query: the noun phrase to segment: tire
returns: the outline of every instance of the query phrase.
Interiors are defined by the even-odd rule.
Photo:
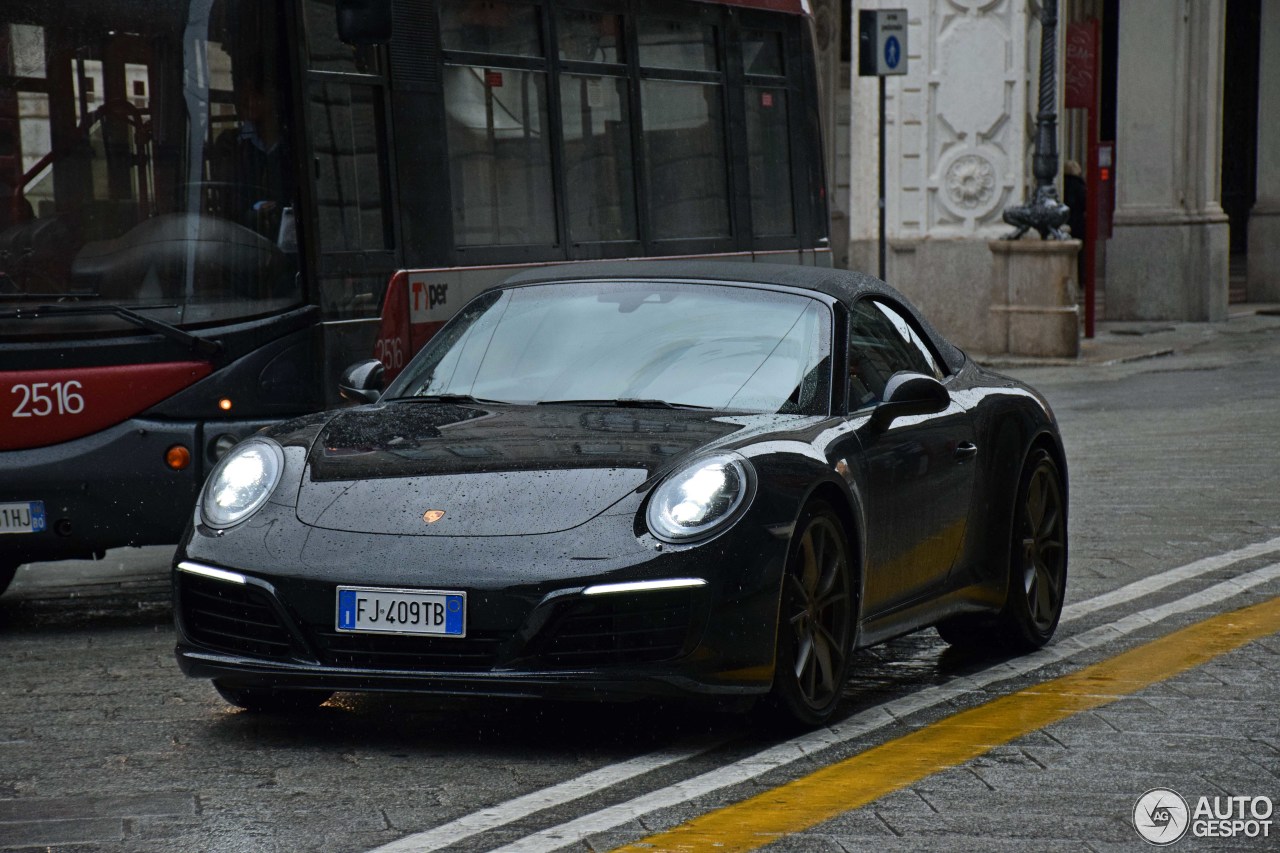
[[[250,712],[270,714],[299,714],[315,710],[332,696],[331,692],[316,690],[293,690],[262,688],[239,688],[226,686],[214,681],[213,686],[222,698],[230,704]]]
[[[840,518],[827,503],[815,500],[802,512],[796,527],[783,576],[776,643],[774,684],[767,705],[771,717],[783,725],[820,726],[833,717],[846,682],[852,650],[855,595],[849,543]]]
[[[0,566],[0,594],[3,594],[13,580],[20,565],[16,563],[2,563]]]
[[[3,596],[4,590],[9,588],[9,584],[13,584],[13,576],[18,573],[18,566],[23,564],[17,564],[17,562],[4,562],[4,564],[0,564],[0,596]]]
[[[1055,631],[1062,613],[1067,575],[1067,502],[1057,464],[1046,450],[1037,447],[1030,454],[1021,474],[1015,500],[1010,545],[1008,587],[1005,605],[994,620],[980,620],[973,617],[960,617],[937,625],[939,633],[951,645],[980,648],[992,652],[1026,652],[1045,646]]]

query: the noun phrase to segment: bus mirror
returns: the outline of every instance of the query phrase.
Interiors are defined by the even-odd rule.
[[[343,42],[354,45],[375,45],[388,43],[392,35],[392,0],[337,0],[336,11],[337,32]]]

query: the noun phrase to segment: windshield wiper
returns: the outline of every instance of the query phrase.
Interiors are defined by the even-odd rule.
[[[139,314],[134,311],[119,305],[41,305],[0,312],[0,319],[37,319],[43,316],[69,316],[112,315],[188,347],[193,353],[202,356],[212,356],[221,351],[222,345],[219,341],[201,338],[171,324]],[[137,306],[148,310],[177,307],[173,304]]]
[[[658,399],[619,398],[615,399],[568,399],[546,400],[540,401],[538,405],[608,406],[626,408],[677,409],[700,410],[709,410],[713,407],[699,405],[675,403]]]
[[[484,404],[511,405],[509,401],[481,398],[466,394],[447,393],[443,394],[426,394],[395,398],[399,400],[436,402],[449,403],[461,403]]]

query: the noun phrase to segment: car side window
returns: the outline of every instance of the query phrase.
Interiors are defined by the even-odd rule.
[[[891,376],[900,371],[910,371],[932,376],[940,380],[944,377],[936,359],[914,327],[895,309],[877,300],[865,299],[856,303],[851,313],[848,368],[849,384],[849,409],[853,411],[878,403]]]
[[[930,347],[919,332],[903,313],[888,304],[875,300],[869,300],[893,325],[895,329],[909,345],[917,359],[916,366],[910,369],[942,381],[945,375]]]

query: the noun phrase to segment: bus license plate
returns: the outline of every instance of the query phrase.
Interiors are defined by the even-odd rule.
[[[362,633],[384,633],[460,637],[465,636],[466,594],[460,592],[354,587],[337,587],[337,631]]]
[[[40,533],[44,531],[46,527],[45,507],[42,501],[0,503],[0,534]]]

